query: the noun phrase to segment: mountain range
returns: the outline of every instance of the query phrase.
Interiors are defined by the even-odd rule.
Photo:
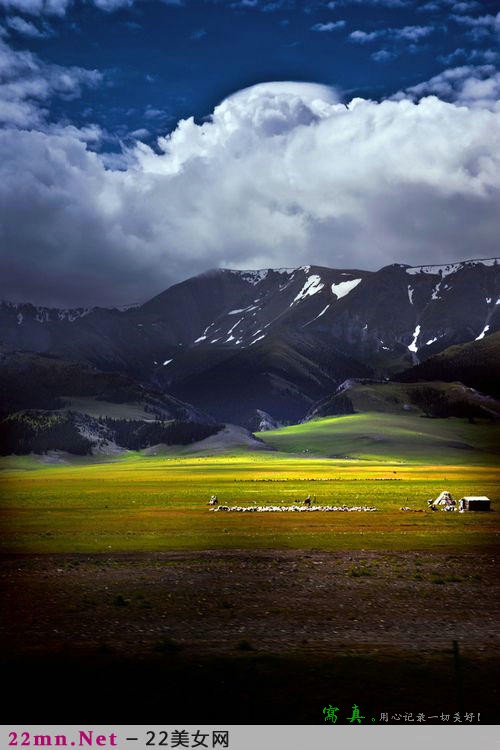
[[[399,378],[425,379],[425,365],[450,347],[486,340],[500,328],[500,265],[497,259],[476,259],[444,265],[410,266],[396,263],[376,271],[309,266],[251,271],[217,269],[178,283],[145,303],[120,309],[99,307],[64,310],[10,302],[0,302],[0,382],[5,398],[11,399],[17,369],[24,368],[24,386],[18,385],[14,402],[20,408],[43,408],[43,399],[26,398],[30,391],[40,394],[40,367],[55,367],[68,373],[76,362],[89,383],[72,394],[71,377],[52,389],[50,396],[91,397],[110,402],[109,388],[119,376],[119,388],[141,389],[141,399],[134,391],[132,402],[144,401],[164,416],[181,413],[191,418],[230,422],[256,429],[262,421],[268,425],[301,421],[317,402],[334,394],[345,380]],[[96,391],[100,373],[108,373]]]

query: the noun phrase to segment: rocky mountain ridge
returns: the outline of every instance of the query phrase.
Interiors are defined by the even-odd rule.
[[[58,310],[6,302],[0,304],[0,351],[30,351],[82,363],[106,371],[123,373],[207,412],[219,420],[251,425],[261,410],[277,421],[300,420],[313,403],[331,394],[347,378],[385,378],[416,365],[451,346],[481,339],[500,329],[500,263],[494,258],[438,265],[410,266],[396,263],[376,271],[309,266],[251,271],[216,269],[174,285],[144,304],[123,309],[85,308]]]

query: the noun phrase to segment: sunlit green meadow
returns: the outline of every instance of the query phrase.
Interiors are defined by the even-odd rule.
[[[277,450],[298,453],[306,452],[325,457],[345,457],[357,459],[425,465],[441,464],[470,466],[475,465],[497,465],[500,448],[500,426],[499,421],[470,423],[466,420],[454,418],[444,419],[431,419],[413,414],[396,414],[372,412],[320,419],[259,434],[263,440]]]
[[[471,465],[441,461],[434,444],[427,450],[420,439],[420,456],[403,448],[390,457],[383,455],[367,458],[321,458],[302,453],[305,443],[316,453],[337,451],[338,440],[328,442],[328,421],[330,432],[338,430],[342,420],[336,419],[290,428],[261,436],[282,450],[223,456],[148,456],[131,452],[117,459],[91,461],[77,458],[71,465],[44,466],[34,457],[5,458],[1,489],[2,547],[3,551],[36,552],[115,552],[226,549],[306,549],[339,550],[355,549],[430,550],[469,549],[495,545],[498,532],[497,513],[433,513],[426,510],[427,500],[446,488],[458,499],[467,494],[488,495],[497,510],[500,502],[500,472],[493,466],[490,451],[474,451]],[[214,492],[225,505],[290,505],[310,494],[317,505],[374,506],[378,511],[371,513],[212,513],[206,503]],[[346,432],[343,439],[359,444],[354,434]],[[402,512],[403,506],[424,512]]]

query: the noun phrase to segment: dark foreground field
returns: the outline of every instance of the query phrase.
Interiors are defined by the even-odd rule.
[[[484,548],[476,552],[410,552],[222,551],[113,554],[5,555],[2,567],[2,650],[0,667],[6,691],[3,708],[10,721],[34,724],[81,721],[133,723],[322,723],[324,705],[339,706],[339,721],[346,721],[355,702],[367,722],[384,712],[441,715],[459,711],[480,714],[481,723],[496,723],[498,656],[498,586],[493,553]],[[453,640],[459,643],[459,660],[453,654]]]

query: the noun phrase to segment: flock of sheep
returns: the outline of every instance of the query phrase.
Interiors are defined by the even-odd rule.
[[[215,512],[373,512],[377,510],[375,507],[361,506],[307,506],[303,505],[283,506],[257,506],[255,505],[246,507],[242,506],[233,506],[219,505],[210,509]]]

